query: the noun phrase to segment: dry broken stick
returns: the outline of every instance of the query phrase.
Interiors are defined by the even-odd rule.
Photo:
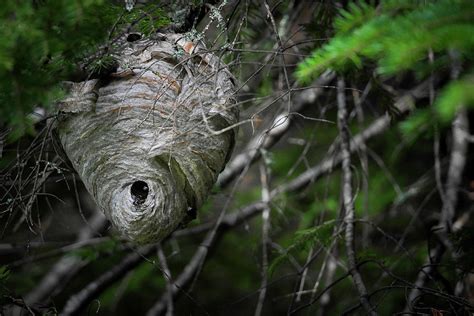
[[[140,39],[125,43],[114,56],[119,66],[116,73],[106,80],[95,79],[71,84],[69,97],[61,102],[57,128],[64,149],[87,189],[101,210],[122,235],[138,243],[159,241],[168,235],[203,203],[230,155],[234,141],[233,125],[237,123],[238,115],[234,97],[234,85],[232,76],[218,58],[206,50],[203,45],[189,41],[181,34],[159,34],[151,39]]]

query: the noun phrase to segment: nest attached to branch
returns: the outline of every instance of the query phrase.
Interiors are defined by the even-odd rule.
[[[160,34],[152,39],[141,39],[125,43],[114,56],[119,66],[116,72],[104,79],[97,79],[70,84],[68,97],[60,103],[57,129],[62,146],[95,202],[122,235],[138,243],[144,243],[161,240],[174,230],[202,205],[228,159],[234,144],[234,131],[232,127],[239,120],[234,95],[235,88],[233,77],[222,62],[202,45],[188,40],[181,34]]]

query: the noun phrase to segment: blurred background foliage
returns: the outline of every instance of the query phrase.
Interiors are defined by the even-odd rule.
[[[419,81],[436,73],[451,69],[455,62],[459,68],[462,63],[472,63],[474,56],[474,23],[474,2],[462,0],[414,1],[382,1],[378,6],[362,2],[349,2],[347,8],[339,11],[339,15],[333,22],[335,34],[328,43],[313,52],[311,56],[299,65],[297,73],[298,79],[306,82],[330,68],[341,70],[351,66],[362,68],[371,60],[376,61],[376,73],[384,78],[404,72],[411,71]],[[432,107],[416,111],[413,117],[403,123],[402,128],[407,133],[414,133],[423,126],[430,125],[433,119],[445,123],[451,122],[460,106],[472,107],[474,103],[474,93],[471,88],[474,84],[473,69],[471,68],[454,74],[455,78],[441,90]]]
[[[361,272],[380,316],[403,312],[408,296],[412,286],[432,250],[440,243],[436,237],[443,201],[441,193],[447,178],[453,140],[451,123],[462,108],[466,109],[472,132],[474,33],[474,1],[462,0],[416,1],[400,0],[370,1],[268,1],[282,43],[280,48],[270,16],[263,2],[241,1],[209,4],[194,0],[193,6],[205,5],[211,12],[189,36],[204,37],[209,47],[220,54],[239,81],[239,101],[242,119],[253,123],[240,126],[235,154],[246,152],[248,140],[269,129],[278,113],[288,113],[303,91],[322,87],[319,98],[292,116],[292,126],[274,147],[260,151],[264,161],[248,167],[228,188],[216,187],[208,201],[198,212],[198,219],[189,225],[188,230],[214,222],[221,210],[235,214],[263,197],[258,164],[264,164],[270,179],[270,189],[282,187],[319,163],[338,155],[338,140],[335,81],[319,86],[313,81],[330,68],[345,79],[350,132],[353,137],[387,114],[392,118],[391,127],[356,150],[352,160],[356,228],[356,250]],[[118,238],[110,227],[91,235],[87,242],[77,240],[81,231],[90,225],[95,208],[76,175],[50,142],[51,134],[45,121],[38,122],[30,114],[37,108],[44,108],[54,117],[54,101],[62,97],[60,82],[102,75],[115,62],[109,54],[120,34],[135,31],[150,35],[170,24],[173,13],[159,1],[145,1],[128,12],[122,1],[92,0],[24,1],[6,0],[0,7],[0,138],[6,139],[0,159],[1,263],[0,269],[1,303],[8,314],[12,305],[21,306],[60,260],[74,260],[78,265],[48,297],[29,306],[38,314],[57,314],[72,296],[119,264],[128,255],[135,253],[138,248]],[[341,173],[335,164],[334,169],[297,192],[284,192],[272,198],[268,268],[262,265],[262,216],[246,218],[241,224],[224,231],[190,285],[180,290],[174,308],[175,315],[254,315],[264,273],[269,277],[263,315],[282,315],[301,308],[297,315],[340,315],[359,303],[359,296],[348,276],[342,222]],[[458,190],[457,219],[461,228],[448,236],[454,248],[436,263],[437,269],[423,285],[429,290],[419,297],[411,313],[425,314],[468,315],[473,312],[474,294],[472,241],[474,237],[472,219],[474,192],[474,162],[471,143]],[[156,248],[88,303],[84,313],[107,315],[142,315],[165,293],[167,284]],[[168,239],[162,246],[173,281],[181,274],[206,235],[200,232]],[[429,83],[426,94],[414,101],[410,113],[399,113],[393,103],[424,81]],[[363,309],[355,309],[352,314],[364,314]]]
[[[146,6],[129,12],[124,9],[121,1],[89,0],[60,0],[56,1],[44,0],[27,1],[5,0],[0,8],[0,79],[0,124],[10,128],[9,140],[14,141],[26,133],[34,134],[32,114],[36,107],[51,109],[53,104],[63,96],[60,86],[61,81],[79,79],[85,69],[81,69],[81,63],[85,58],[98,52],[105,45],[113,46],[111,42],[119,32],[123,31],[121,26],[135,23],[138,31],[148,35],[170,22],[166,13],[152,1]],[[106,55],[94,60],[90,73],[98,72],[100,68],[108,66]]]

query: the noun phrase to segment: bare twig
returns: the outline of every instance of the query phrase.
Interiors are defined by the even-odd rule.
[[[439,224],[440,231],[438,234],[442,241],[446,241],[448,233],[452,231],[452,225],[455,218],[455,210],[457,202],[458,189],[462,178],[462,174],[465,164],[468,146],[468,140],[465,131],[469,130],[469,125],[465,109],[461,109],[458,113],[452,125],[452,145],[450,161],[448,169],[448,175]],[[433,273],[436,263],[439,262],[445,250],[445,245],[440,243],[431,250],[427,261],[423,268],[419,272],[413,288],[408,297],[407,304],[405,311],[411,310],[411,305],[421,293],[420,288],[423,287],[427,279]]]
[[[171,274],[170,270],[169,270],[167,262],[166,257],[162,248],[159,244],[157,251],[158,257],[164,278],[166,283],[166,288],[168,299],[167,311],[166,316],[172,316],[174,308],[173,304],[172,283]]]
[[[62,312],[61,315],[78,315],[86,305],[105,289],[119,279],[129,271],[141,263],[143,257],[149,256],[155,248],[155,246],[146,246],[127,256],[122,262],[106,272],[93,282],[90,283],[78,293],[70,297],[66,303]]]
[[[7,132],[0,130],[0,158],[2,158],[3,150],[4,146],[5,138],[8,133],[9,132]]]
[[[333,281],[336,271],[337,265],[336,261],[337,255],[337,248],[334,248],[334,253],[329,256],[328,257],[327,262],[328,260],[327,267],[326,271],[327,270],[324,282],[324,284],[331,284]],[[324,310],[329,304],[331,300],[331,292],[332,291],[328,290],[321,296],[320,311],[318,311],[318,315],[325,315]]]
[[[368,217],[369,207],[369,166],[368,161],[367,148],[364,141],[362,142],[359,154],[361,162],[361,166],[363,174],[362,179],[363,203],[363,210],[365,219],[369,218]],[[371,82],[369,81],[361,98],[358,90],[354,90],[352,91],[357,118],[358,123],[359,127],[362,127],[364,123],[364,112],[362,108],[362,104],[364,100],[371,88]],[[363,226],[362,237],[362,247],[364,248],[368,245],[368,241],[369,231],[368,226]]]
[[[309,268],[307,267],[306,268],[304,268],[300,278],[299,287],[297,293],[296,292],[295,302],[300,302],[301,298],[301,296],[305,291],[304,292],[304,287],[306,279],[306,278]],[[313,254],[313,248],[311,248],[308,254],[306,261],[305,266],[308,266],[309,263]],[[322,272],[324,269],[324,267],[322,267],[321,270]],[[324,261],[323,266],[325,263]]]
[[[280,192],[299,190],[306,187],[310,183],[318,179],[323,175],[342,162],[342,158],[340,154],[333,157],[329,157],[325,159],[319,164],[309,169],[293,180],[278,187],[276,190]],[[354,152],[361,147],[362,143],[386,130],[390,126],[391,118],[387,113],[373,122],[364,130],[353,137],[350,141],[350,152]],[[397,100],[394,105],[400,113],[405,113],[413,106],[415,99],[425,96],[427,91],[427,83],[424,82]]]
[[[47,259],[61,255],[66,254],[72,251],[80,249],[88,246],[92,246],[100,244],[109,239],[108,237],[102,237],[92,238],[88,239],[78,240],[76,242],[63,246],[64,247],[55,248],[49,251],[36,255],[28,256],[19,260],[14,261],[8,264],[11,267],[17,267],[29,263]],[[15,248],[21,251],[24,251],[24,247],[20,248]],[[41,245],[47,245],[47,243],[41,242]]]
[[[263,307],[266,295],[268,276],[267,269],[268,271],[268,245],[269,241],[270,219],[270,194],[268,182],[268,170],[264,159],[260,166],[261,179],[262,189],[262,202],[266,204],[262,213],[262,258],[261,277],[262,277],[258,300],[257,305],[254,316],[260,316],[262,312]]]
[[[291,115],[285,111],[275,118],[269,129],[263,131],[252,138],[244,150],[233,158],[227,165],[223,172],[218,177],[217,185],[222,188],[226,186],[239,174],[260,157],[261,152],[260,149],[268,149],[274,145],[290,128],[293,120]],[[306,106],[313,104],[315,101],[324,91],[323,87],[333,80],[335,76],[333,72],[327,72],[315,81],[315,88],[305,90],[294,97],[292,108],[292,112],[299,112]]]
[[[427,262],[419,272],[413,288],[409,295],[404,311],[411,311],[412,304],[419,296],[421,292],[420,290],[424,285],[427,279],[430,278],[436,266],[441,260],[446,248],[449,248],[454,255],[451,242],[447,235],[453,231],[453,223],[455,220],[455,211],[457,204],[458,191],[461,183],[463,170],[465,165],[469,142],[467,135],[469,135],[469,123],[466,110],[463,104],[459,104],[459,109],[452,123],[452,145],[446,183],[444,192],[440,181],[440,165],[438,157],[435,156],[437,183],[441,199],[443,204],[438,225],[439,230],[437,232],[439,242],[429,253]],[[451,62],[451,79],[456,80],[459,76],[461,69],[461,64],[457,51],[450,51]],[[430,58],[431,62],[433,57],[431,54]]]
[[[197,250],[192,258],[175,281],[172,283],[171,294],[174,297],[188,285],[191,283],[197,271],[201,269],[208,252],[212,246],[214,247],[218,238],[221,234],[221,230],[211,230],[206,237]],[[148,316],[160,315],[167,310],[168,305],[169,293],[165,293],[152,307],[146,314]]]
[[[377,315],[373,307],[368,300],[367,290],[360,273],[357,267],[356,256],[354,241],[354,208],[352,186],[352,177],[350,151],[350,137],[347,120],[348,115],[346,106],[345,91],[345,82],[341,77],[338,81],[337,99],[338,109],[338,125],[341,142],[342,169],[343,175],[342,192],[345,214],[344,220],[345,224],[345,241],[349,267],[350,272],[355,286],[359,294],[359,298],[362,305],[366,310],[369,315]]]
[[[50,296],[54,295],[59,292],[67,284],[68,280],[78,272],[87,262],[87,261],[75,256],[65,255],[56,263],[33,290],[25,296],[25,301],[29,304],[38,302],[42,302]],[[93,237],[105,228],[107,222],[104,216],[100,212],[95,212],[90,222],[90,227],[86,226],[79,232],[77,240],[79,242],[83,242]]]
[[[452,125],[452,146],[450,162],[448,170],[448,175],[445,192],[446,203],[443,205],[441,221],[445,224],[445,229],[449,231],[451,230],[455,214],[455,210],[457,203],[458,189],[461,182],[463,169],[465,165],[468,146],[468,142],[465,136],[465,131],[469,131],[469,123],[467,117],[467,113],[465,109],[461,109],[458,113]]]

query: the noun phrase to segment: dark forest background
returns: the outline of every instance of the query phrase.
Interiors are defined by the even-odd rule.
[[[126,9],[125,1],[91,0],[3,0],[0,9],[0,296],[1,313],[8,315],[163,315],[392,315],[471,315],[474,311],[474,232],[473,228],[474,196],[474,111],[474,2],[468,0],[304,1],[293,0],[163,1],[131,1]],[[55,102],[64,97],[61,82],[106,76],[114,64],[108,53],[116,41],[136,32],[146,36],[169,31],[187,32],[191,39],[200,39],[227,64],[238,81],[237,95],[241,113],[236,148],[206,204],[198,212],[198,218],[160,243],[140,247],[120,238],[103,218],[57,144],[51,122],[56,119]]]

